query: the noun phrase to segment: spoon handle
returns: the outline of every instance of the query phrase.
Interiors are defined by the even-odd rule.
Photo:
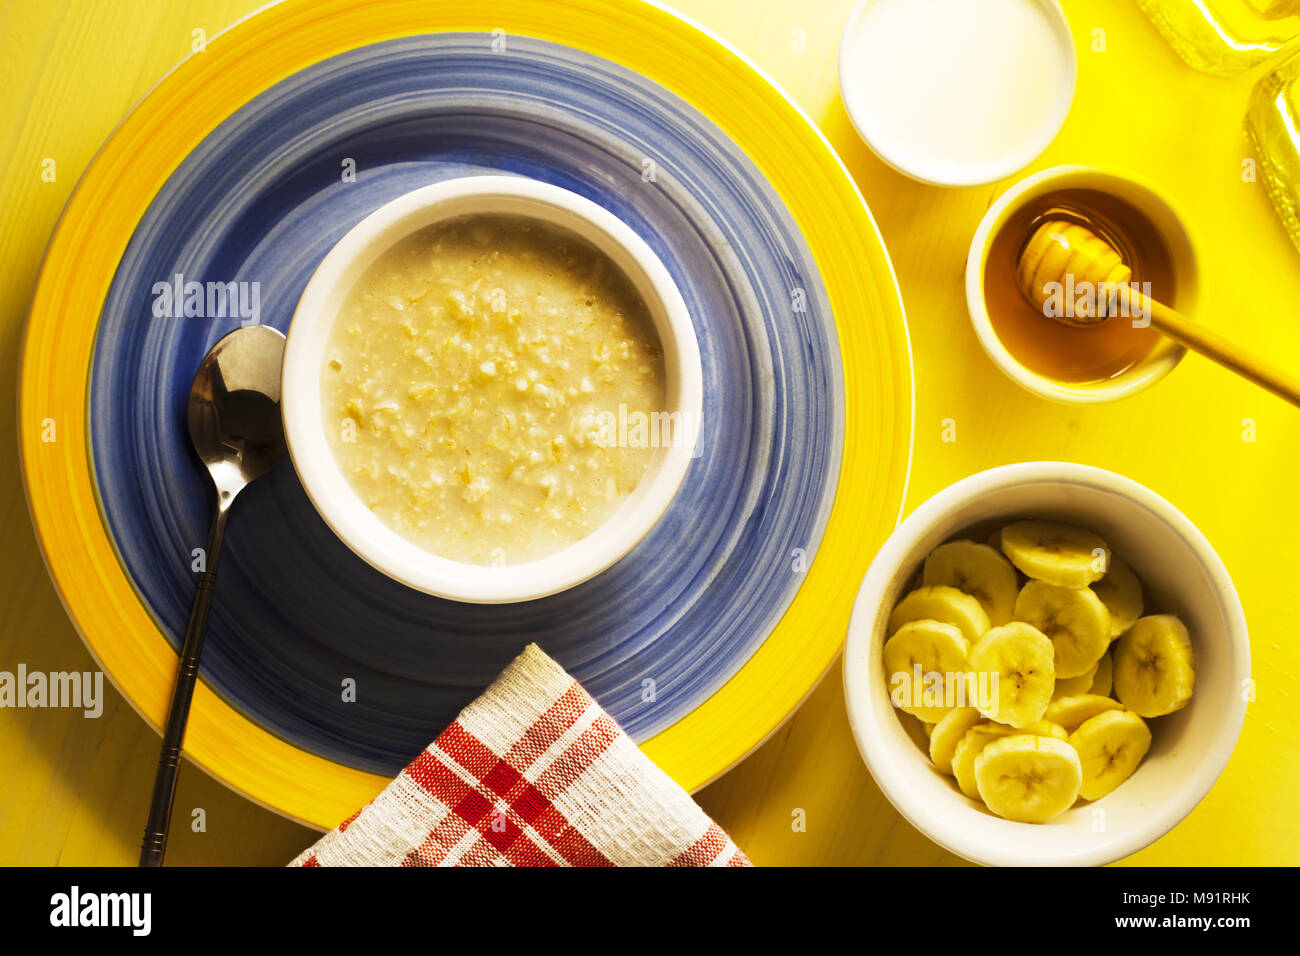
[[[1189,319],[1173,309],[1137,292],[1132,292],[1131,296],[1137,306],[1146,308],[1153,327],[1185,347],[1214,361],[1293,405],[1300,407],[1300,378],[1247,351],[1229,339]]]
[[[182,650],[178,675],[167,719],[139,863],[141,867],[154,867],[162,865],[172,811],[182,748],[192,697],[197,678],[208,613],[215,589],[217,564],[224,535],[228,504],[227,500],[219,502],[210,533],[205,554],[205,570],[201,572]]]

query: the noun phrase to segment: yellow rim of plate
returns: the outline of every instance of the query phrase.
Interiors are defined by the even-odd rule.
[[[733,139],[767,177],[799,226],[821,271],[839,331],[846,395],[845,436],[839,488],[822,544],[798,594],[772,634],[733,678],[691,713],[641,746],[645,753],[686,789],[695,791],[759,746],[803,700],[835,660],[843,641],[854,595],[875,548],[895,526],[905,495],[911,456],[913,397],[911,356],[897,283],[877,228],[851,178],[817,128],[760,70],[724,42],[671,10],[649,3],[600,0],[440,0],[285,0],[235,24],[176,67],[124,118],[82,177],[51,240],[30,309],[20,369],[20,445],[30,510],[54,582],[91,653],[129,701],[156,730],[164,721],[175,676],[176,656],[127,577],[101,520],[88,456],[87,397],[91,354],[102,304],[128,241],[151,201],[184,157],[232,112],[275,83],[326,58],[364,45],[413,34],[499,29],[579,48],[641,73],[690,102]],[[261,729],[200,683],[195,693],[185,744],[187,757],[252,800],[309,825],[330,829],[375,796],[389,780],[311,754]],[[51,418],[56,441],[41,440]]]

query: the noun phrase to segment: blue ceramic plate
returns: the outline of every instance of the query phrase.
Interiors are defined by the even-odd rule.
[[[843,387],[834,323],[812,257],[785,208],[745,155],[687,103],[625,68],[571,48],[515,36],[499,53],[485,34],[438,34],[381,42],[324,61],[275,85],[229,117],[178,167],[137,228],[118,269],[98,326],[89,396],[92,458],[103,516],[124,567],[164,633],[179,646],[194,592],[193,551],[206,540],[212,490],[191,449],[185,424],[185,397],[201,356],[240,318],[155,315],[155,283],[183,280],[257,283],[258,320],[284,330],[308,278],[335,241],[367,214],[403,192],[440,180],[479,172],[527,176],[574,190],[613,211],[647,241],[674,275],[696,323],[706,381],[702,450],[662,522],[633,552],[601,576],[558,596],[514,606],[461,605],[420,594],[389,580],[354,556],[313,511],[288,461],[243,493],[232,516],[203,658],[202,680],[249,719],[303,749],[355,768],[393,775],[530,641],[541,643],[639,741],[690,713],[741,667],[774,627],[803,579],[790,568],[797,548],[811,560],[829,514],[842,451]],[[343,700],[346,680],[355,681],[356,702]]]

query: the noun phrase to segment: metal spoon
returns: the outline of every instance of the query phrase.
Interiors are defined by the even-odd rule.
[[[245,485],[269,471],[286,452],[280,409],[280,382],[285,336],[267,326],[250,326],[231,332],[218,341],[206,355],[195,376],[188,401],[188,426],[195,450],[210,472],[217,494],[217,504],[182,651],[178,675],[167,720],[139,866],[162,866],[188,714],[197,678],[207,616],[214,592],[216,571],[229,508]]]

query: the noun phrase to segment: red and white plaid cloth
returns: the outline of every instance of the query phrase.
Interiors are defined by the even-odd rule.
[[[676,783],[651,762],[582,687],[536,645],[531,645],[369,804],[298,856],[290,866],[574,865],[579,866],[750,866],[748,858]]]

